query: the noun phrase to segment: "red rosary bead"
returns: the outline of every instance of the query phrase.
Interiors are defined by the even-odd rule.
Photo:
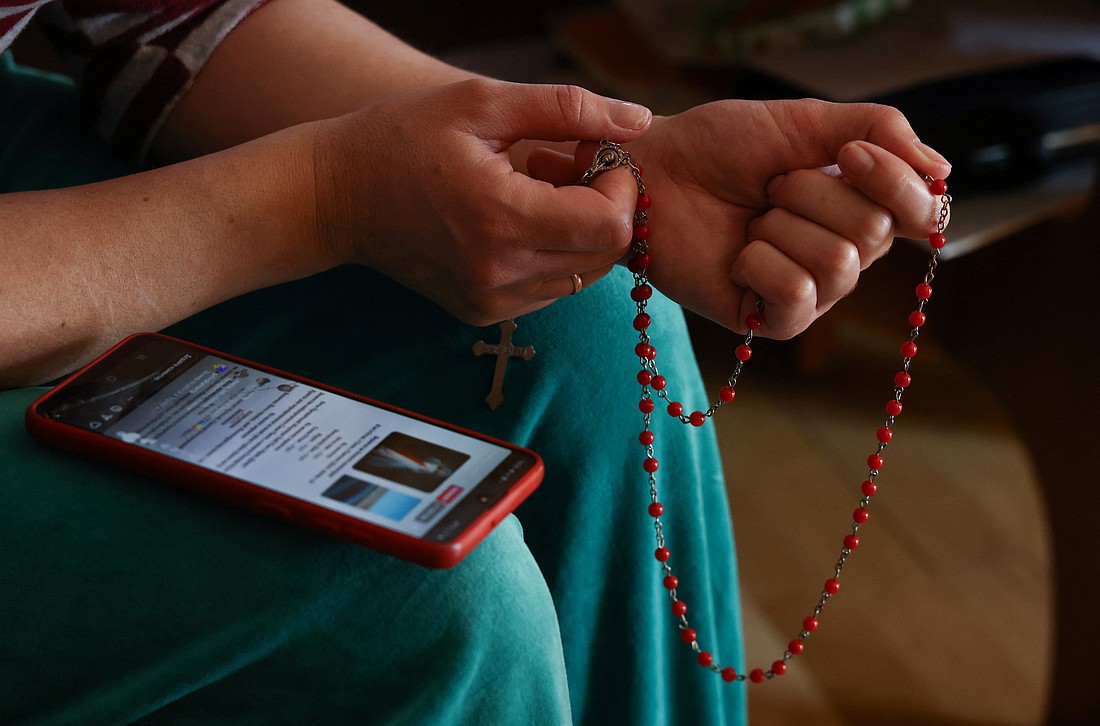
[[[897,373],[894,379],[895,386],[898,388],[907,388],[911,383],[911,377],[909,373],[904,371]]]
[[[687,607],[686,603],[680,600],[677,600],[672,603],[671,609],[673,616],[680,617],[686,614],[688,608]]]
[[[674,590],[678,587],[679,583],[677,578],[673,575],[667,575],[663,580],[663,585],[666,590]]]
[[[727,682],[734,682],[737,678],[737,674],[735,669],[731,667],[726,667],[722,669],[721,674],[722,678]]]
[[[655,550],[655,557],[658,561],[663,562],[667,562],[670,558],[670,550],[666,547],[660,547]]]
[[[652,380],[652,387],[656,390],[663,390],[667,385],[667,379],[661,375],[656,375]]]
[[[649,505],[648,510],[650,515],[655,518],[662,516],[664,511],[663,506],[660,502],[654,502]]]
[[[869,512],[865,507],[860,507],[853,511],[853,521],[859,524],[863,524],[867,522],[869,518]]]
[[[840,583],[838,579],[834,578],[830,578],[825,582],[824,587],[825,592],[831,595],[834,595],[838,593],[840,588]]]
[[[646,329],[651,325],[651,316],[646,313],[639,313],[635,318],[633,322],[633,326],[638,332]]]
[[[689,420],[692,425],[696,427],[700,427],[705,424],[706,418],[704,413],[700,411],[696,411],[689,415]]]
[[[921,327],[926,321],[926,314],[919,310],[914,310],[909,317],[909,323],[914,327]]]
[[[713,658],[712,654],[707,651],[700,651],[697,656],[697,661],[701,666],[705,667],[709,667],[713,662]]]
[[[764,671],[758,668],[752,670],[749,675],[750,680],[754,683],[758,684],[763,682],[766,677]]]
[[[932,294],[932,288],[930,284],[926,283],[921,283],[916,287],[915,292],[917,297],[922,300],[928,300]]]
[[[652,288],[647,284],[640,284],[631,289],[631,298],[636,302],[642,302],[652,297]]]
[[[872,496],[876,493],[877,489],[877,485],[874,481],[866,480],[861,484],[861,490],[864,495],[868,497]]]
[[[929,243],[932,248],[937,250],[943,248],[946,243],[946,237],[943,233],[937,232],[929,235]]]
[[[903,343],[900,349],[901,353],[905,357],[911,358],[915,356],[917,352],[917,346],[913,341],[908,341]]]
[[[651,197],[647,194],[640,194],[637,199],[636,208],[639,211],[646,211],[651,207],[652,203]]]
[[[884,459],[881,455],[873,454],[867,458],[867,463],[870,469],[875,470],[881,469],[884,463]]]
[[[762,319],[757,313],[751,313],[745,319],[745,324],[748,329],[754,331],[758,330],[762,324]]]
[[[649,268],[652,262],[650,254],[645,253],[641,253],[633,256],[628,263],[628,269],[635,274],[640,274]]]
[[[887,443],[892,440],[893,433],[891,429],[887,427],[880,427],[876,433],[876,437],[880,443]]]
[[[635,347],[635,353],[639,358],[651,360],[655,359],[656,355],[656,349],[651,345],[644,343],[638,343]]]
[[[930,191],[937,196],[941,196],[946,194],[948,187],[947,183],[942,179],[936,179],[931,182],[930,187]]]
[[[657,459],[652,457],[647,457],[643,463],[643,469],[649,473],[653,473],[657,471],[659,467],[659,463]]]
[[[888,415],[895,417],[900,415],[903,409],[901,402],[895,399],[892,399],[887,402],[885,409]]]
[[[783,660],[778,660],[773,663],[771,669],[774,675],[779,676],[784,675],[787,669],[787,665]]]
[[[721,401],[729,403],[734,400],[736,393],[735,389],[732,387],[727,385],[722,387],[719,391],[719,397]]]
[[[749,360],[752,354],[752,350],[750,346],[746,344],[740,344],[735,350],[735,355],[737,359],[743,362]]]
[[[649,446],[653,444],[655,440],[655,436],[653,432],[647,430],[641,432],[638,437],[641,444],[645,446]]]
[[[637,379],[639,383],[644,386],[648,385],[652,382],[653,378],[653,374],[647,369],[642,369],[637,375]]]
[[[683,412],[683,406],[678,402],[673,401],[669,403],[667,407],[667,411],[669,415],[675,417],[679,417]]]
[[[635,240],[642,241],[648,240],[650,235],[650,228],[646,225],[638,225],[634,227],[633,234]]]
[[[652,413],[655,408],[654,400],[650,398],[644,398],[639,401],[639,409],[643,414],[648,414]]]
[[[696,631],[690,628],[686,628],[681,631],[681,640],[685,643],[690,644],[696,641],[697,637]]]
[[[793,655],[797,655],[801,654],[804,650],[804,642],[799,639],[794,639],[789,642],[787,650]]]
[[[854,534],[848,534],[844,539],[844,548],[850,550],[854,550],[858,548],[860,541],[858,536]]]
[[[812,632],[816,630],[818,626],[818,621],[815,617],[811,616],[807,616],[802,623],[803,629],[808,632]]]

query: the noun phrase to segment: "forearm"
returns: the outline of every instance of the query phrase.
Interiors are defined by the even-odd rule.
[[[4,260],[4,285],[0,287],[0,388],[39,383],[61,375],[131,332],[158,329],[238,294],[319,271],[336,263],[319,244],[313,216],[313,180],[308,128],[298,128],[201,159],[111,181],[74,188],[0,196],[0,259]]]
[[[225,38],[197,76],[192,86],[172,112],[153,145],[153,158],[168,162],[225,148],[298,123],[338,116],[358,109],[382,97],[419,87],[451,83],[475,76],[418,51],[334,0],[273,0],[250,15]]]

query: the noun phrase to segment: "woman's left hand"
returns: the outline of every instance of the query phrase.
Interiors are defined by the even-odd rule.
[[[888,250],[895,235],[920,238],[936,230],[940,206],[923,177],[944,178],[951,167],[939,154],[919,142],[905,118],[893,108],[869,104],[840,104],[803,100],[770,102],[722,101],[700,106],[674,116],[655,119],[649,132],[627,146],[635,163],[645,168],[643,178],[653,204],[650,210],[650,281],[678,303],[731,329],[744,332],[744,320],[762,297],[765,302],[761,335],[786,339],[799,333],[853,289],[860,273]],[[573,159],[545,150],[533,153],[527,165],[532,176],[562,184],[589,165],[596,145],[583,143]],[[621,184],[634,184],[626,170],[615,170]]]

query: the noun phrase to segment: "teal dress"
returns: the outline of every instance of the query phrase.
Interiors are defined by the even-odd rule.
[[[543,455],[548,469],[542,486],[465,561],[451,570],[431,571],[42,446],[27,436],[21,415],[43,388],[0,391],[0,670],[0,723],[513,724],[739,724],[746,718],[744,683],[728,683],[700,665],[680,639],[656,558],[638,407],[630,274],[620,269],[589,289],[519,319],[513,343],[535,347],[535,357],[508,364],[503,403],[495,412],[484,402],[492,381],[493,359],[474,355],[474,343],[498,341],[498,329],[465,326],[424,298],[365,268],[347,267],[236,298],[169,328],[172,334],[527,446]],[[683,583],[679,591],[702,643],[728,665],[741,666],[740,616],[732,533],[719,456],[711,427],[695,429],[663,416],[656,419],[666,536]],[[127,173],[131,169],[76,124],[75,91],[66,79],[18,68],[5,58],[0,75],[0,192],[70,185]],[[661,366],[689,403],[706,401],[680,309],[659,295],[649,305]]]

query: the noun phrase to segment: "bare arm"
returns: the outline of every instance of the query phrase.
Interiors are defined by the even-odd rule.
[[[457,69],[415,49],[334,0],[274,0],[253,13],[220,44],[164,126],[153,146],[154,157],[166,160],[185,158],[228,147],[298,123],[344,115],[388,95],[426,86],[443,85],[475,77],[472,73]]]
[[[416,51],[333,0],[275,0],[246,18],[221,44],[158,135],[152,153],[159,161],[193,160],[100,184],[53,191],[0,195],[0,259],[4,259],[0,301],[0,388],[38,383],[63,374],[131,331],[158,329],[238,294],[320,271],[336,263],[313,230],[312,146],[301,141],[313,131],[289,130],[279,137],[261,140],[266,134],[317,118],[335,117],[391,92],[417,85],[453,82],[470,76]],[[231,148],[251,139],[261,139],[250,145]]]
[[[0,259],[4,260],[0,299],[0,388],[29,385],[61,375],[127,334],[144,329],[156,329],[245,291],[309,274],[334,264],[311,233],[313,206],[303,204],[302,188],[312,188],[312,166],[302,152],[301,131],[291,131],[203,159],[101,183],[59,190],[0,195]]]

